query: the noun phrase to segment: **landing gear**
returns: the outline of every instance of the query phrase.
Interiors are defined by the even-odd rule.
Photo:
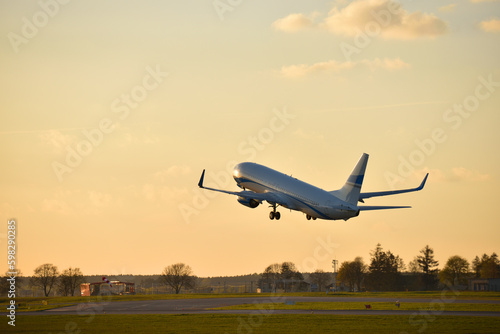
[[[306,218],[307,220],[311,220],[311,218],[314,220],[318,219],[315,217],[309,216],[311,215],[306,214]]]
[[[281,213],[276,211],[276,204],[274,204],[270,206],[274,209],[269,213],[269,217],[272,221],[274,219],[279,220],[281,216],[280,214]]]

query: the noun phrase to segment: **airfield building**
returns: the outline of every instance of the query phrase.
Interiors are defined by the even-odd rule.
[[[116,281],[111,281],[111,287],[107,282],[84,283],[80,285],[81,292],[81,296],[87,296],[110,295],[122,295],[135,294],[135,283]]]

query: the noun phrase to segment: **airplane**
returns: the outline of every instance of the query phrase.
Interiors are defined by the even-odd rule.
[[[237,185],[244,190],[237,192],[211,188],[203,186],[205,171],[204,169],[197,185],[203,189],[220,192],[237,196],[237,201],[244,206],[255,208],[265,201],[269,203],[272,209],[268,218],[279,220],[282,215],[276,210],[278,206],[305,213],[307,220],[315,219],[336,220],[346,220],[358,216],[362,211],[407,208],[411,206],[357,206],[358,202],[364,203],[365,199],[374,197],[398,194],[422,190],[428,177],[428,172],[417,188],[376,192],[361,192],[362,185],[369,155],[364,152],[342,188],[332,191],[327,191],[257,163],[245,162],[236,165],[233,171],[233,177]]]

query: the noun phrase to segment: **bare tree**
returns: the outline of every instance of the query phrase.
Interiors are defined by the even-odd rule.
[[[351,264],[351,262],[347,261],[345,261],[341,263],[338,273],[337,278],[339,282],[348,286],[349,287],[349,291],[354,291],[355,282],[355,278]]]
[[[298,270],[293,262],[284,262],[281,264],[280,277],[283,283],[283,286],[284,292],[291,291],[293,290],[295,284],[300,284],[303,280],[303,276]],[[292,281],[291,283],[288,281]],[[289,282],[287,285],[287,281]]]
[[[358,291],[361,291],[361,286],[367,271],[367,267],[364,263],[361,257],[356,257],[354,261],[346,261],[341,264],[337,277],[339,281],[348,286],[350,291],[354,291],[354,287],[356,286]]]
[[[319,291],[322,291],[322,287],[326,286],[332,279],[332,275],[320,269],[317,269],[317,270],[309,275],[311,283],[317,284]]]
[[[187,265],[183,263],[178,263],[169,266],[165,268],[161,275],[161,279],[164,284],[169,286],[174,289],[177,295],[183,287],[189,289],[194,288],[196,279],[191,268]]]
[[[58,292],[65,296],[69,295],[73,296],[76,289],[83,281],[83,274],[79,268],[71,268],[71,267],[63,271],[59,277],[58,286]]]
[[[356,257],[353,262],[351,262],[352,271],[354,276],[354,280],[358,291],[361,291],[361,287],[365,276],[367,271],[367,265],[366,265],[361,257]]]
[[[277,283],[280,280],[281,266],[278,262],[273,264],[269,265],[264,271],[262,275],[262,280],[266,282],[270,285],[272,286],[272,291],[276,293]]]
[[[42,288],[46,297],[49,295],[58,278],[58,271],[57,267],[52,264],[47,263],[39,266],[34,270],[34,274],[31,278],[30,281],[32,285]]]

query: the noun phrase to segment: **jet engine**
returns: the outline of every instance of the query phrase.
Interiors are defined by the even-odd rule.
[[[256,208],[260,203],[257,200],[253,199],[249,199],[242,197],[238,197],[237,201],[241,204],[248,207],[252,208]]]

